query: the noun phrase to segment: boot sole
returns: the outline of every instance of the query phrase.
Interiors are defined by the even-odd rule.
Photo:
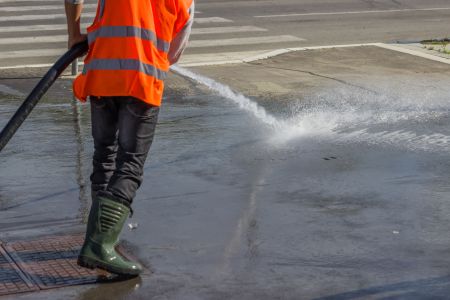
[[[126,277],[136,277],[142,272],[137,270],[135,272],[131,271],[127,272],[117,268],[113,267],[102,262],[88,257],[83,256],[79,256],[77,262],[78,265],[85,268],[92,269],[92,270],[98,268],[114,274]]]

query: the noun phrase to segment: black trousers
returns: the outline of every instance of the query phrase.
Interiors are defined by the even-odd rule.
[[[132,97],[90,97],[92,125],[92,135],[94,140],[93,171],[91,175],[92,193],[101,193],[121,201],[126,201],[131,204],[143,178],[143,167],[153,140],[159,108]]]

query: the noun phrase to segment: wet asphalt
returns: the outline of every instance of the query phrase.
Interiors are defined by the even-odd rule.
[[[135,215],[130,221],[135,229],[124,228],[125,245],[148,267],[146,273],[140,278],[124,282],[67,288],[19,296],[23,299],[59,298],[70,299],[447,299],[450,292],[450,227],[449,182],[450,105],[447,101],[449,72],[442,66],[402,55],[402,66],[410,66],[410,74],[387,61],[374,64],[363,57],[372,56],[373,49],[353,52],[354,61],[346,60],[327,65],[329,72],[353,85],[337,83],[322,86],[317,76],[306,81],[280,70],[278,81],[289,77],[291,81],[277,82],[274,78],[273,95],[264,92],[268,85],[259,83],[262,96],[252,95],[251,99],[282,123],[281,127],[267,125],[265,120],[239,108],[237,103],[189,79],[174,75],[169,80],[155,140],[145,168],[145,180],[133,204]],[[36,109],[0,156],[0,237],[44,234],[54,231],[82,230],[89,203],[89,179],[92,144],[90,133],[89,106],[73,102],[68,91],[70,81],[61,81]],[[256,83],[243,81],[254,66],[229,66],[194,70],[222,82],[230,81],[238,68],[244,78],[227,83],[236,91],[246,92],[241,87]],[[0,128],[20,103],[20,96],[4,95],[0,107]],[[295,67],[301,58],[288,55],[266,62]],[[354,64],[372,71],[357,77],[351,68]],[[296,78],[306,85],[302,91],[291,82]],[[395,82],[383,75],[386,68],[396,76]]]

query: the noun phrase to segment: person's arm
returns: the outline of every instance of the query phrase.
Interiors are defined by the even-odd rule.
[[[67,22],[68,36],[68,48],[70,48],[74,45],[85,40],[87,35],[81,33],[80,27],[80,23],[81,15],[83,7],[83,0],[65,0],[65,9]]]
[[[174,38],[171,43],[169,48],[168,57],[170,65],[174,64],[178,61],[186,47],[187,47],[193,23],[194,18],[194,14],[195,6],[193,0],[192,3],[188,9],[184,12],[182,12],[182,16],[186,21],[183,27],[176,33]]]

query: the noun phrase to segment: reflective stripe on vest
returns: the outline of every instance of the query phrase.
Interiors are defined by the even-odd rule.
[[[153,66],[148,64],[143,63],[139,60],[127,59],[94,59],[87,63],[84,67],[82,74],[85,75],[88,71],[95,70],[118,70],[116,71],[125,70],[129,70],[141,72],[154,77],[160,80],[164,80],[167,76],[167,72],[160,70]]]
[[[132,37],[139,38],[145,40],[151,41],[157,48],[159,50],[166,53],[168,52],[170,47],[170,43],[156,37],[155,33],[149,30],[133,26],[105,26],[93,31],[88,33],[88,38],[89,44],[92,44],[97,38],[102,37]]]

